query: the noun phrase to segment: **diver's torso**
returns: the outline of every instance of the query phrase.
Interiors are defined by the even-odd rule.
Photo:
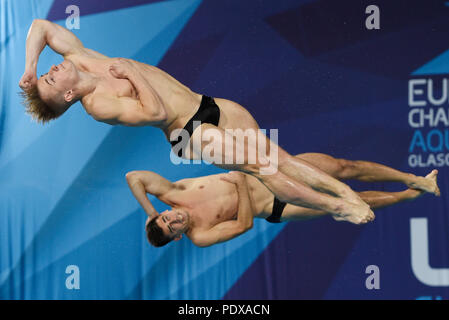
[[[191,118],[198,108],[201,102],[201,95],[195,93],[168,74],[158,68],[143,63],[137,62],[139,72],[148,84],[152,87],[162,103],[167,113],[167,118],[160,127],[168,137],[172,130],[183,127],[187,121]],[[84,55],[78,55],[75,57],[71,57],[71,61],[81,70],[88,72],[95,76],[99,79],[98,84],[92,95],[100,95],[116,97],[125,97],[133,99],[139,99],[137,91],[128,79],[118,79],[112,76],[109,70],[110,66],[116,61],[116,58],[109,58],[96,52],[92,52]],[[87,112],[94,106],[85,106]],[[88,97],[85,101],[90,101],[92,97]]]

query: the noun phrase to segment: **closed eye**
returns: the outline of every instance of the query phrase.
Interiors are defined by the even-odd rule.
[[[53,78],[49,78],[48,76],[47,75],[48,73],[45,74],[40,77],[43,77],[44,77],[44,80],[46,83],[52,86],[56,83],[55,82]],[[53,83],[53,84],[48,81],[48,79],[50,79]],[[47,76],[48,77],[45,77],[43,76]]]
[[[167,223],[165,217],[162,217],[163,222],[167,224],[167,226],[170,232],[173,233],[173,231],[170,225],[168,224]]]

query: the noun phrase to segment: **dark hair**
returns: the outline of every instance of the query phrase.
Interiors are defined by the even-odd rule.
[[[26,112],[32,116],[37,122],[44,123],[48,122],[59,117],[63,113],[58,113],[53,110],[48,104],[44,102],[40,96],[37,85],[25,91],[19,93],[22,98],[22,104],[26,107]]]
[[[146,228],[147,236],[148,241],[154,246],[157,247],[161,247],[173,240],[169,236],[165,235],[162,229],[156,222],[158,216],[149,221],[149,222]]]

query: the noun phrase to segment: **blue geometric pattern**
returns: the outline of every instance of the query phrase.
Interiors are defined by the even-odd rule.
[[[170,146],[160,130],[150,127],[132,128],[102,124],[90,118],[78,102],[59,119],[45,126],[31,122],[20,105],[18,84],[24,68],[26,34],[34,18],[48,19],[65,27],[65,7],[74,4],[81,8],[80,30],[72,30],[87,47],[113,57],[127,57],[160,67],[196,92],[237,101],[246,107],[264,129],[278,128],[280,145],[290,153],[321,152],[340,158],[371,160],[419,175],[427,174],[430,168],[409,167],[408,152],[413,132],[408,124],[408,80],[413,76],[449,73],[449,53],[446,40],[449,33],[447,1],[397,3],[387,0],[377,1],[381,11],[381,30],[364,30],[365,8],[370,1],[349,0],[344,6],[331,0],[240,1],[166,0],[95,1],[81,0],[0,1],[0,225],[0,299],[393,299],[425,296],[449,298],[449,288],[427,286],[417,279],[410,266],[410,217],[428,217],[431,267],[448,268],[448,166],[438,167],[441,198],[426,195],[416,201],[378,210],[375,222],[365,226],[338,223],[329,217],[298,223],[271,224],[256,218],[253,229],[236,239],[207,248],[197,248],[187,239],[156,249],[147,244],[144,230],[145,214],[128,189],[124,174],[132,170],[152,170],[172,181],[223,172],[211,165],[174,165],[169,160]],[[373,263],[381,269],[381,290],[367,290],[365,268]],[[350,181],[355,190],[400,191],[404,186],[386,183],[362,183]],[[38,74],[44,73],[62,58],[46,48],[39,59]],[[68,265],[77,265],[80,271],[80,290],[68,290],[65,285]],[[152,197],[156,210],[162,211],[169,207]],[[442,95],[439,87],[434,96]]]
[[[431,61],[427,63],[412,73],[412,75],[424,75],[441,74],[445,74],[449,73],[449,50],[448,50],[437,57]]]

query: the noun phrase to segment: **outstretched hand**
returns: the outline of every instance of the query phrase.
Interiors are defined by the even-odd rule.
[[[122,58],[117,58],[111,65],[109,68],[110,73],[116,78],[121,79],[127,79],[129,76],[134,70],[134,65],[132,61],[128,59]]]
[[[25,71],[19,83],[19,87],[23,90],[25,91],[29,90],[35,86],[37,85],[37,80],[38,80],[35,72],[27,71]]]

